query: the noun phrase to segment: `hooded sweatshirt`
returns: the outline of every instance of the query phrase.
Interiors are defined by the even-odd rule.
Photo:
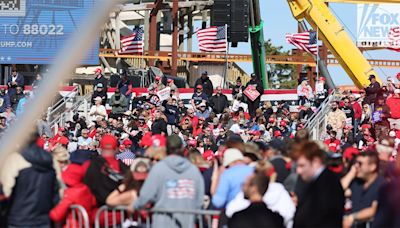
[[[4,163],[1,176],[1,181],[5,195],[10,198],[10,205],[8,215],[8,225],[19,227],[31,227],[50,226],[49,212],[54,205],[58,197],[56,175],[53,166],[53,160],[51,154],[40,148],[36,144],[32,143],[27,148],[23,149],[21,154],[17,153],[11,153]]]
[[[162,161],[156,164],[151,170],[148,177],[141,190],[138,198],[134,205],[134,209],[140,209],[150,202],[154,203],[153,209],[188,210],[193,210],[200,209],[203,203],[204,191],[204,180],[199,170],[184,157],[174,155],[170,155]],[[159,214],[155,213],[153,216],[153,222],[152,227],[178,227],[187,228],[194,227],[194,216],[186,214],[163,214]]]

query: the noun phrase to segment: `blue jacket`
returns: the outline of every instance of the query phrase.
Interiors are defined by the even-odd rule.
[[[10,96],[16,93],[16,87],[21,86],[19,87],[23,87],[24,85],[24,76],[18,73],[17,76],[16,81],[15,79],[16,85],[13,85],[11,84],[12,80],[12,76],[9,77],[7,82],[8,88],[8,92],[9,96]]]
[[[178,123],[179,115],[179,111],[177,107],[177,106],[170,105],[166,104],[165,107],[165,114],[167,118],[167,124],[172,125],[176,125]]]
[[[218,185],[216,192],[212,199],[212,203],[215,207],[220,208],[224,208],[229,202],[235,198],[237,194],[241,191],[241,188],[246,179],[254,170],[254,168],[246,165],[238,165],[231,167],[224,171],[221,176]]]
[[[11,154],[7,159],[3,168],[3,191],[10,201],[10,206],[8,216],[8,225],[19,227],[29,227],[50,226],[49,211],[56,205],[58,197],[56,174],[53,168],[53,160],[51,154],[40,148],[34,143],[24,149],[21,154],[15,153]]]

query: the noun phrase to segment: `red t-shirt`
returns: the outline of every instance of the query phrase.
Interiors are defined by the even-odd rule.
[[[335,152],[337,152],[340,145],[340,140],[337,139],[332,142],[331,139],[326,139],[324,143],[327,145],[330,150],[330,151]]]
[[[120,169],[118,160],[115,160],[117,159],[113,156],[108,156],[110,157],[104,157],[104,158],[109,166],[109,167],[118,172],[120,172]]]

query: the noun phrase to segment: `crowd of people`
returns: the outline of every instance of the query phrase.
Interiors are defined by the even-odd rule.
[[[396,187],[400,185],[399,168],[396,160],[400,139],[400,88],[391,77],[386,84],[381,85],[370,75],[371,85],[358,92],[346,91],[339,93],[330,105],[331,110],[326,117],[326,131],[319,140],[313,141],[304,126],[314,113],[314,104],[318,106],[329,94],[322,77],[314,93],[304,78],[299,85],[299,106],[296,113],[283,100],[273,104],[269,101],[261,102],[262,86],[254,74],[245,86],[239,78],[232,90],[233,100],[229,100],[219,86],[214,87],[206,72],[196,81],[192,98],[188,105],[180,99],[179,91],[171,78],[163,85],[161,77],[156,77],[145,95],[133,97],[131,92],[132,84],[127,76],[121,77],[112,96],[107,96],[108,82],[100,69],[96,69],[93,87],[92,105],[87,117],[77,113],[64,125],[52,130],[45,116],[38,123],[36,132],[21,153],[12,153],[4,162],[0,175],[1,191],[1,227],[49,227],[52,223],[77,224],[79,220],[69,212],[70,205],[80,204],[88,213],[93,226],[97,210],[102,206],[126,206],[135,218],[151,216],[152,227],[196,227],[196,216],[185,214],[150,214],[142,212],[150,209],[191,210],[219,210],[219,216],[213,219],[213,227],[396,227],[400,226],[399,209],[395,199],[400,197]],[[171,95],[164,99],[157,94],[168,87]],[[14,87],[12,79],[8,92]],[[108,221],[102,215],[101,223]]]

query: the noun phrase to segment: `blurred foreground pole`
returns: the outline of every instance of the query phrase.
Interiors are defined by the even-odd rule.
[[[35,91],[34,98],[29,100],[23,114],[5,134],[0,140],[0,158],[1,164],[9,153],[18,152],[25,144],[36,127],[36,120],[40,118],[58,92],[60,83],[69,79],[74,71],[89,50],[93,45],[93,41],[99,37],[101,27],[109,16],[109,12],[118,4],[124,2],[121,0],[98,0],[93,8],[88,14],[82,24],[64,46],[58,55],[45,78]]]

